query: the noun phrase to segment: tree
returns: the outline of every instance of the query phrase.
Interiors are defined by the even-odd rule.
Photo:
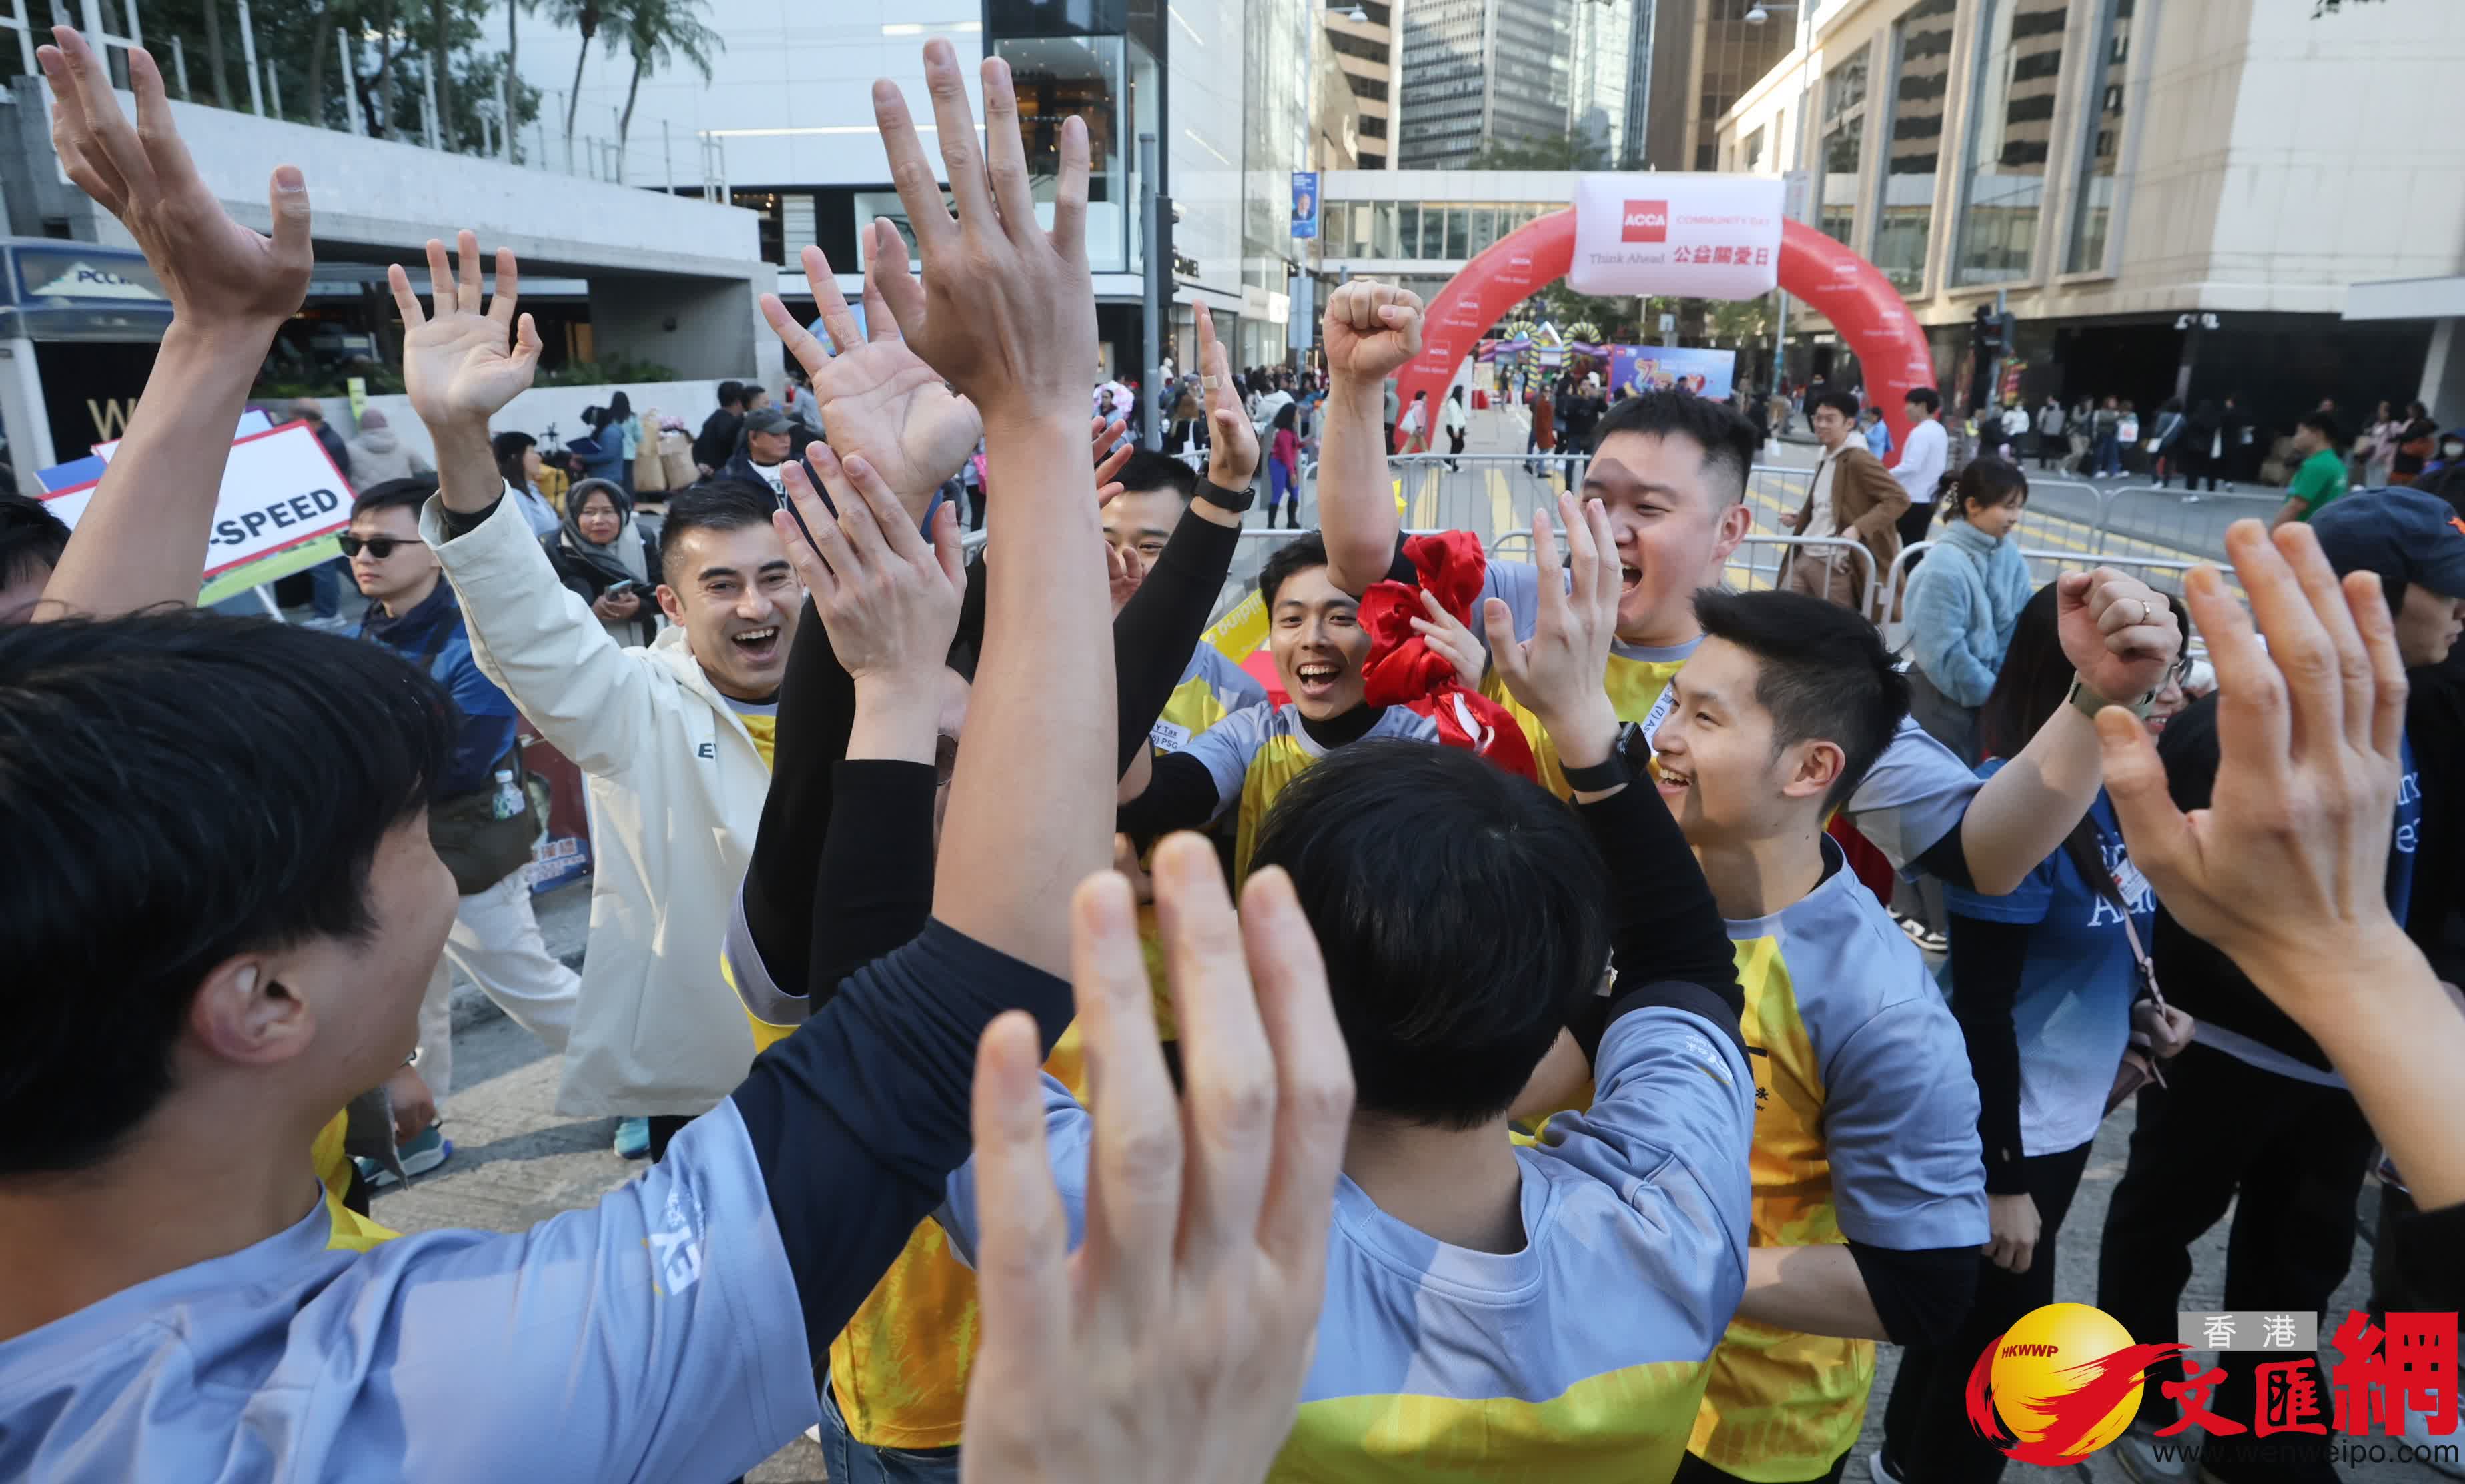
[[[1480,169],[1511,169],[1570,171],[1606,170],[1610,165],[1604,145],[1587,135],[1570,134],[1525,142],[1492,140],[1477,151],[1467,167]]]
[[[504,58],[504,75],[519,86],[518,54],[519,48],[518,21],[520,12],[527,7],[527,0],[507,0],[507,48]],[[519,158],[514,144],[517,129],[516,121],[507,118],[504,122],[502,143],[503,158],[510,163]]]
[[[623,0],[546,0],[551,21],[576,28],[581,39],[572,84],[567,91],[564,133],[569,154],[573,135],[583,72],[593,39],[599,35],[604,21],[614,19],[621,23]]]
[[[659,71],[680,58],[691,65],[707,83],[713,77],[711,51],[724,48],[724,39],[699,19],[703,0],[632,0],[626,23],[626,40],[633,63],[626,99],[619,122],[619,165],[616,180],[623,181],[623,154],[641,82],[646,75]]]

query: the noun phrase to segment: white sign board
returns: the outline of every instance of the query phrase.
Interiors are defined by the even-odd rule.
[[[270,431],[273,426],[268,415],[258,409],[248,409],[243,410],[236,424],[234,440]],[[108,463],[123,439],[113,439],[92,445],[91,454]]]
[[[297,422],[234,441],[224,475],[203,570],[207,578],[290,546],[337,531],[347,525],[352,495],[307,423]],[[48,509],[74,529],[86,510],[100,480],[63,490],[46,498]]]
[[[1597,296],[1660,296],[1734,300],[1760,298],[1775,288],[1782,227],[1782,182],[1769,176],[1649,172],[1582,175],[1575,188],[1576,241],[1566,282],[1577,293]]]

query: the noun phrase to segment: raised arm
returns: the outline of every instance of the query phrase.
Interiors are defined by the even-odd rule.
[[[1329,558],[1328,577],[1343,590],[1357,595],[1387,576],[1392,563],[1400,523],[1393,504],[1382,422],[1385,383],[1421,349],[1421,300],[1416,295],[1374,280],[1356,278],[1339,287],[1330,298],[1322,327],[1329,373],[1319,465],[1320,521]]]
[[[1976,792],[1958,829],[1970,883],[1982,896],[2007,895],[2057,848],[2090,807],[2104,780],[2103,762],[2091,716],[2075,705],[2060,706],[2017,756]],[[2059,640],[2082,685],[2096,698],[2127,705],[2156,690],[2180,651],[2185,638],[2166,600],[2146,585],[2111,568],[2061,574],[2057,598]]]
[[[2112,796],[2131,854],[2181,925],[2226,952],[2257,987],[2318,1041],[2343,1076],[2426,1215],[2456,1230],[2465,1198],[2465,1019],[2388,911],[2383,891],[2404,735],[2406,678],[2379,578],[2365,572],[2336,578],[2307,525],[2264,532],[2253,520],[2230,527],[2226,545],[2253,609],[2246,614],[2212,569],[2194,571],[2185,595],[2219,673],[2219,765],[2209,808],[2186,816],[2171,801],[2161,761],[2136,720],[2109,708],[2098,718]],[[2459,1292],[2453,1247],[2424,1272],[2450,1294]]]
[[[138,409],[33,615],[37,621],[70,615],[111,616],[163,605],[194,605],[229,450],[247,393],[275,334],[304,299],[311,264],[309,203],[301,171],[289,165],[275,168],[268,192],[274,233],[271,239],[233,222],[200,177],[177,133],[157,65],[143,48],[126,52],[138,119],[134,127],[122,113],[101,61],[76,31],[63,25],[37,54],[54,100],[53,140],[68,178],[121,221],[143,252],[174,309]]]
[[[1079,879],[1110,863],[1116,727],[1115,678],[1094,478],[1086,461],[1082,396],[1096,366],[1094,299],[1083,242],[1090,152],[1082,121],[1063,124],[1052,232],[1039,231],[1009,64],[996,57],[983,62],[987,151],[979,151],[953,49],[938,39],[925,47],[925,68],[957,220],[945,211],[902,97],[888,82],[875,85],[874,103],[895,176],[924,257],[922,283],[879,251],[871,265],[877,289],[911,348],[977,406],[985,421],[989,482],[1002,493],[991,521],[1001,556],[988,566],[985,645],[953,780],[934,901],[935,919],[977,941],[1054,975],[1069,965],[1068,899]]]

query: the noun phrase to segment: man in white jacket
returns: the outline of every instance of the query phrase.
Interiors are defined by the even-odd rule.
[[[474,240],[464,233],[460,284],[446,269],[442,245],[430,244],[434,315],[405,336],[406,387],[435,446],[441,489],[420,519],[462,607],[477,661],[544,736],[586,771],[595,866],[590,937],[556,1109],[573,1116],[650,1115],[654,1155],[687,1119],[718,1104],[742,1079],[754,1052],[744,1020],[718,969],[723,927],[750,853],[768,781],[772,718],[803,592],[771,523],[768,492],[720,481],[673,498],[662,536],[661,607],[674,623],[647,649],[623,650],[561,581],[505,490],[488,445],[487,419],[530,383],[539,343],[526,317],[513,356],[503,351],[515,296],[501,292],[482,315]]]

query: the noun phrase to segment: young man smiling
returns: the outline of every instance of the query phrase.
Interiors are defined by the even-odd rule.
[[[434,311],[427,315],[398,271],[394,297],[404,318],[406,387],[436,447],[440,489],[419,524],[459,598],[477,660],[539,731],[588,775],[594,851],[592,934],[556,1107],[568,1116],[648,1115],[654,1156],[687,1119],[716,1105],[742,1077],[754,1048],[733,996],[716,971],[734,888],[748,861],[767,786],[776,702],[804,592],[770,520],[776,502],[763,485],[713,479],[672,498],[661,535],[659,605],[674,624],[647,648],[621,649],[582,600],[561,585],[544,552],[507,500],[487,442],[486,421],[529,384],[536,341],[524,337],[506,354],[519,281],[510,253],[499,253],[496,299],[482,314],[477,238],[460,233],[458,282],[440,242],[428,244]]]
[[[2074,705],[2062,708],[2012,763],[1985,785],[1912,722],[1904,725],[1843,809],[1904,875],[1921,871],[1987,892],[2008,891],[2054,850],[2088,808],[2101,781],[2100,756],[2090,716],[2101,698],[2143,708],[2163,680],[2182,639],[2166,602],[2144,585],[2109,568],[2061,577],[2061,640],[2079,678]],[[1750,426],[1723,403],[1675,392],[1654,392],[1622,401],[1601,420],[1584,492],[1607,503],[1625,580],[1606,684],[1619,718],[1650,738],[1674,701],[1668,683],[1703,638],[1693,606],[1696,589],[1715,584],[1753,521],[1743,499],[1755,442]],[[1396,567],[1398,524],[1385,466],[1372,432],[1379,385],[1420,350],[1421,306],[1416,296],[1372,280],[1353,279],[1331,296],[1324,329],[1332,383],[1322,438],[1320,486],[1330,581],[1341,592],[1360,593]],[[1537,580],[1530,565],[1492,561],[1486,592],[1506,602],[1518,638],[1530,634]],[[1544,727],[1521,713],[1546,785],[1567,792]]]
[[[1656,783],[1709,880],[1735,946],[1744,1003],[1742,1029],[1756,1069],[1758,1110],[1751,1164],[1755,1195],[1745,1293],[1718,1355],[1682,1474],[1782,1483],[1835,1478],[1861,1428],[1877,1340],[1940,1342],[1965,1313],[1979,1247],[1988,1238],[1976,1096],[1961,1034],[1918,952],[1850,870],[1823,825],[1891,744],[1907,708],[1906,683],[1870,623],[1810,594],[1702,592],[1695,602],[1706,637],[1670,683],[1674,700],[1654,736]]]

